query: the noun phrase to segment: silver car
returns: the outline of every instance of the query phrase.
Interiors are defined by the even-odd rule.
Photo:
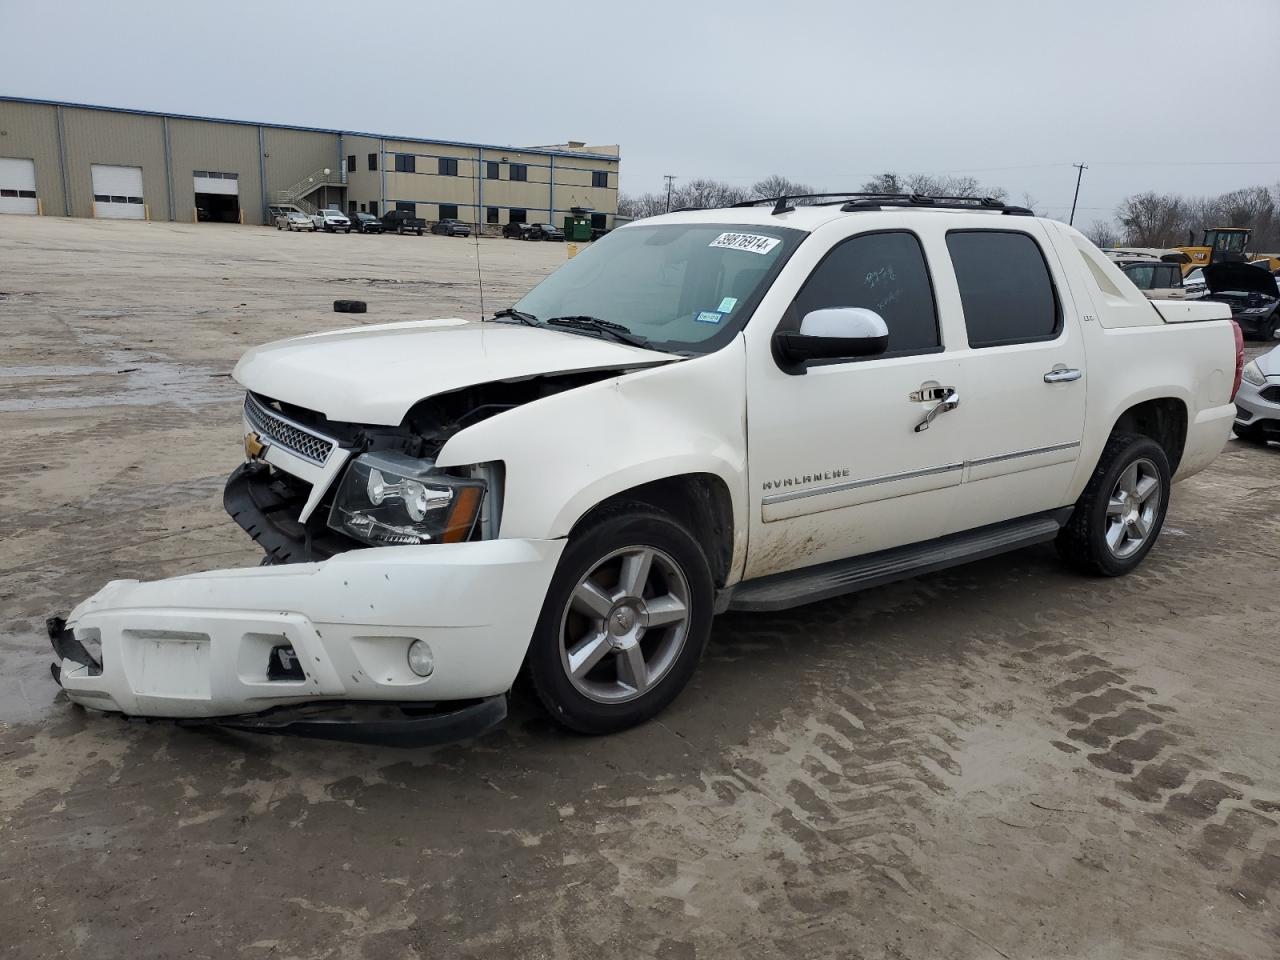
[[[275,222],[277,229],[292,231],[306,231],[315,232],[316,228],[310,217],[299,211],[287,211],[278,215]]]
[[[1240,389],[1235,398],[1237,413],[1233,428],[1237,436],[1248,441],[1265,443],[1268,439],[1280,441],[1280,347],[1276,347],[1246,364],[1243,369]]]

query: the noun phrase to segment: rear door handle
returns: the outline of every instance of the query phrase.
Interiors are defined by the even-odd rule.
[[[1083,375],[1081,370],[1073,368],[1069,368],[1059,365],[1044,375],[1044,382],[1049,384],[1071,382],[1081,379]]]

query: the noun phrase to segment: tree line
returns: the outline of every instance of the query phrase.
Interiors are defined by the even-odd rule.
[[[1272,187],[1253,186],[1210,197],[1194,197],[1149,191],[1127,197],[1118,205],[1112,220],[1096,219],[1083,232],[1100,247],[1130,246],[1163,248],[1199,244],[1203,230],[1210,227],[1246,227],[1253,231],[1249,249],[1256,251],[1280,252],[1280,183]],[[774,174],[746,187],[704,177],[674,183],[670,193],[658,192],[635,195],[619,194],[618,214],[637,219],[680,209],[723,207],[753,199],[792,195],[821,194],[823,189]],[[885,172],[865,181],[859,189],[863,192],[1008,199],[1007,189],[984,184],[972,177]],[[1024,193],[1020,203],[1034,209],[1037,201]]]

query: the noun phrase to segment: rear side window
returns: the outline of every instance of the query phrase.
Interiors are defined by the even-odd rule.
[[[959,288],[970,347],[978,348],[1055,339],[1061,328],[1060,311],[1054,287],[1041,249],[1030,235],[1016,231],[953,231],[946,236]]]
[[[813,310],[835,307],[861,307],[871,309],[882,316],[889,330],[888,355],[898,355],[927,352],[942,349],[931,282],[921,245],[913,233],[895,231],[859,235],[843,241],[832,250],[813,271],[795,301],[795,324]]]

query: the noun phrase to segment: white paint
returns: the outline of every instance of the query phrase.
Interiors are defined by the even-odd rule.
[[[38,203],[35,196],[36,186],[34,161],[30,159],[0,157],[0,214],[16,214],[33,215],[38,213]],[[5,196],[4,194],[14,192],[29,193],[33,196]]]
[[[95,164],[91,165],[92,190],[94,197],[94,215],[98,218],[133,219],[145,219],[145,211],[142,172],[142,167]],[[113,199],[99,201],[98,197],[108,197]]]
[[[235,196],[239,195],[238,187],[239,183],[238,179],[216,178],[195,176],[193,180],[194,193],[201,194],[213,194]]]
[[[1233,417],[1234,338],[1225,307],[1178,303],[1172,324],[1135,289],[1090,266],[1081,234],[1060,223],[987,212],[896,209],[850,213],[810,207],[779,215],[755,209],[694,211],[644,221],[793,227],[809,232],[763,297],[743,332],[714,354],[686,359],[588,337],[503,323],[405,322],[319,334],[255,348],[238,363],[233,376],[246,388],[349,422],[397,425],[414,402],[470,385],[572,370],[616,370],[597,382],[516,407],[453,434],[436,457],[440,468],[502,460],[505,470],[500,538],[486,542],[357,550],[317,564],[212,572],[154,583],[114,582],[72,612],[74,628],[100,630],[107,668],[102,678],[68,670],[63,682],[78,703],[143,715],[194,716],[255,711],[317,697],[443,701],[506,691],[518,668],[568,532],[581,517],[606,498],[650,481],[697,472],[723,481],[733,509],[730,582],[861,554],[1076,502],[1120,413],[1149,398],[1175,398],[1189,410],[1179,480],[1211,463],[1225,444]],[[918,236],[929,262],[944,347],[937,353],[811,366],[802,376],[785,373],[772,356],[771,338],[802,285],[834,244],[863,232],[906,229]],[[1025,231],[1041,245],[1063,305],[1064,330],[1054,341],[972,350],[946,242],[948,230],[987,228]],[[166,631],[192,648],[162,657],[162,665],[207,658],[207,678],[188,680],[130,670],[132,636],[162,643]],[[284,636],[301,652],[312,682],[291,687],[245,673],[274,636]],[[912,392],[946,386],[958,391],[961,403],[920,433],[913,429],[935,401],[911,399]],[[389,646],[424,638],[437,656],[431,678],[417,678]],[[1043,375],[1059,365],[1083,371],[1073,382],[1044,383]],[[765,500],[771,491],[832,487],[813,497]],[[301,475],[301,466],[284,457],[275,466]],[[337,478],[309,476],[319,489]]]

